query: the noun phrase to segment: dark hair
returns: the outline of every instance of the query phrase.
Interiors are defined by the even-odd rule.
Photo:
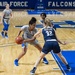
[[[41,13],[40,16],[42,16],[42,15],[46,17],[47,17],[46,13]]]
[[[33,23],[37,23],[33,20],[30,20],[29,22],[29,26],[31,24],[32,26]]]
[[[30,21],[29,22],[29,26],[31,24],[32,26],[33,23],[37,23],[35,22],[37,21],[35,17],[32,17]]]
[[[32,17],[31,20],[35,22],[37,21],[35,17]]]

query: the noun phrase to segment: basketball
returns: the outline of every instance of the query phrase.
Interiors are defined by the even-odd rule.
[[[15,40],[16,43],[18,44],[22,44],[23,40],[23,38],[21,37],[17,37]]]

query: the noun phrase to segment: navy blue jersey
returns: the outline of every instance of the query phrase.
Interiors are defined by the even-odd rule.
[[[56,39],[55,32],[53,28],[48,26],[47,29],[45,26],[42,30],[42,32],[45,42],[47,40]]]
[[[49,27],[49,25],[46,29],[45,26],[42,30],[42,33],[45,41],[42,51],[44,54],[48,54],[52,49],[54,53],[60,53],[61,49],[60,51],[60,47],[57,41],[56,40],[55,32],[53,28],[54,27]]]

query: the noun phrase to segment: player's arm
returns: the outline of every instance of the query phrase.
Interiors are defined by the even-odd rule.
[[[43,23],[39,20],[37,21],[41,24]]]
[[[21,35],[20,34],[24,31],[25,27],[24,25],[23,27],[21,27],[20,31],[18,33],[17,37]]]
[[[20,35],[23,30],[20,30],[17,36],[17,37],[20,36]]]
[[[12,15],[12,9],[10,15],[11,17]]]
[[[10,15],[12,18],[12,9]]]
[[[4,12],[3,11],[1,18],[1,25],[3,22]]]
[[[27,39],[22,42],[31,42],[35,40],[36,38],[33,37],[32,39]]]
[[[39,36],[42,32],[42,29],[40,29],[34,36],[33,38],[35,38]]]
[[[10,14],[11,18],[12,16],[12,11]]]
[[[60,44],[65,45],[68,43],[64,42],[63,42],[59,40],[56,34],[56,31],[55,33],[56,39]]]
[[[12,11],[11,9],[10,18],[13,18]]]
[[[38,22],[44,26],[45,26],[44,22],[43,24],[39,19]]]

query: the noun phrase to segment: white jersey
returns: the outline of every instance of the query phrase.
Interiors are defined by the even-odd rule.
[[[31,39],[37,31],[37,28],[36,28],[32,31],[30,32],[28,29],[28,27],[30,26],[26,25],[22,27],[21,26],[21,30],[23,30],[23,38],[26,39],[28,38]]]
[[[9,19],[10,17],[10,13],[11,15],[12,11],[11,9],[6,10],[8,9],[4,9],[3,13],[4,13],[3,19],[4,18],[5,19]]]

